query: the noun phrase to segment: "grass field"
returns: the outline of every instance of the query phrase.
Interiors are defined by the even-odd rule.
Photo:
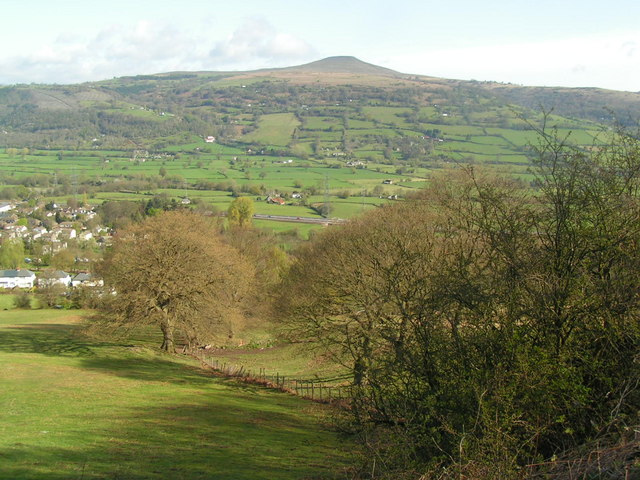
[[[266,375],[277,375],[300,379],[316,379],[320,380],[333,378],[337,376],[343,376],[347,373],[344,368],[324,356],[320,350],[310,350],[309,344],[294,344],[284,343],[273,347],[263,348],[234,348],[215,350],[212,356],[221,366],[223,362],[236,369],[242,366],[246,370],[257,372],[263,369]]]
[[[282,146],[287,145],[291,140],[293,131],[300,123],[292,113],[264,115],[259,121],[257,130],[248,134],[243,137],[243,141],[250,142],[256,142],[266,144],[270,143],[275,145]]]
[[[0,378],[0,479],[296,479],[345,478],[354,450],[352,442],[324,426],[328,410],[291,396],[215,377],[203,371],[190,358],[162,355],[143,343],[131,340],[103,341],[87,338],[80,333],[78,313],[46,310],[25,311],[10,309],[0,315]],[[4,295],[0,297],[0,307],[7,308],[12,300]]]

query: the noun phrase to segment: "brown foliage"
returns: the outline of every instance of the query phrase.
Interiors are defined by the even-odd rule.
[[[105,281],[105,287],[115,292],[103,304],[102,311],[119,324],[151,324],[159,326],[163,333],[163,350],[173,350],[174,334],[178,330],[192,343],[200,342],[220,333],[232,335],[235,326],[242,317],[242,302],[252,286],[253,268],[236,250],[223,242],[217,229],[210,219],[183,211],[163,213],[119,232],[112,249],[98,268]]]

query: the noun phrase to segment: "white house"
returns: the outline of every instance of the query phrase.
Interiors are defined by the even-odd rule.
[[[33,288],[36,277],[34,273],[28,270],[19,270],[0,270],[0,288],[10,289],[11,288]]]
[[[51,230],[52,240],[57,241],[63,241],[72,239],[77,237],[77,231],[73,228],[55,228]]]
[[[48,232],[46,228],[42,227],[36,227],[32,229],[31,235],[31,239],[34,240],[40,238]]]
[[[4,202],[0,202],[0,213],[8,212],[9,211],[13,209],[13,207],[10,203]]]
[[[71,283],[71,276],[67,273],[63,271],[59,270],[43,271],[38,280],[38,285],[42,287],[57,285],[69,286]]]
[[[89,273],[79,273],[73,277],[71,283],[73,287],[84,286],[92,287],[103,286],[103,282],[101,279],[97,279]]]
[[[29,229],[26,226],[22,225],[11,224],[4,227],[4,236],[7,238],[23,238]]]

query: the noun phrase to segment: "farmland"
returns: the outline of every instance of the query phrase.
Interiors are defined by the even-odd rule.
[[[384,205],[391,198],[401,198],[425,185],[434,174],[466,163],[529,181],[529,145],[535,142],[543,117],[541,111],[518,101],[512,88],[508,102],[498,94],[502,89],[482,84],[404,75],[343,57],[296,68],[260,72],[172,74],[125,78],[74,86],[20,86],[0,88],[0,185],[36,187],[40,195],[59,201],[75,195],[92,204],[115,199],[144,200],[146,196],[162,192],[175,199],[196,199],[209,208],[224,210],[236,194],[256,197],[256,213],[281,213],[294,216],[318,216],[312,205],[331,202],[333,216],[351,216],[373,205]],[[564,92],[544,107],[558,111],[546,116],[546,128],[554,128],[571,143],[588,148],[601,141],[604,126],[589,116],[580,117],[568,108],[570,92]],[[288,205],[275,207],[265,202],[267,196],[284,196]],[[302,200],[292,201],[292,194],[299,193]],[[601,100],[593,91],[591,101]]]
[[[528,145],[537,137],[532,129],[495,127],[483,120],[466,126],[416,122],[407,124],[408,109],[380,106],[364,108],[359,114],[347,111],[336,117],[332,107],[315,109],[313,116],[295,116],[289,113],[264,115],[257,120],[256,129],[238,138],[232,145],[208,144],[200,137],[184,135],[181,143],[167,143],[166,147],[152,150],[143,148],[119,149],[28,149],[6,148],[0,155],[0,175],[6,184],[37,184],[49,196],[59,201],[70,195],[81,195],[89,203],[98,204],[106,200],[143,199],[148,195],[163,192],[176,199],[187,198],[196,199],[218,210],[226,210],[234,190],[264,200],[269,195],[281,195],[287,198],[296,192],[304,192],[305,202],[290,202],[284,207],[257,202],[256,213],[301,216],[317,215],[308,205],[329,200],[334,208],[333,216],[347,218],[372,205],[382,205],[393,195],[401,198],[424,185],[437,172],[462,164],[473,163],[496,172],[529,179]],[[559,117],[552,117],[560,133],[586,147],[598,141],[598,125],[576,123]],[[61,194],[56,192],[60,186],[67,186]]]

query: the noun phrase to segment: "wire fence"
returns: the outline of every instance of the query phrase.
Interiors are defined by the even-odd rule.
[[[228,363],[215,358],[200,349],[190,354],[197,358],[207,367],[228,377],[240,378],[244,381],[261,385],[290,393],[318,402],[348,404],[351,397],[351,388],[350,376],[344,375],[327,378],[306,378],[282,375],[278,372],[268,374],[265,368],[249,369],[242,365]]]

